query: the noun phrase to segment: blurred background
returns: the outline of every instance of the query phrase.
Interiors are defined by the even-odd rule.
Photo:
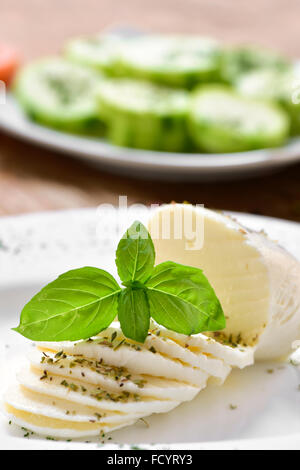
[[[65,40],[71,37],[122,27],[131,27],[144,31],[170,33],[191,33],[213,36],[224,41],[234,43],[250,42],[278,50],[289,57],[300,57],[299,25],[300,5],[299,0],[251,0],[148,0],[50,0],[1,0],[0,7],[1,28],[0,42],[12,44],[18,51],[23,62],[60,51]],[[201,203],[208,207],[267,215],[300,221],[300,163],[272,175],[236,181],[199,183],[149,181],[114,175],[58,153],[29,144],[0,132],[0,215],[10,215],[36,211],[94,206],[106,202],[117,204],[119,195],[127,195],[129,203],[159,203],[171,201]]]

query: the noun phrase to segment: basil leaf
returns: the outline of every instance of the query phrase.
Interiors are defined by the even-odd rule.
[[[119,297],[118,317],[122,331],[127,338],[143,343],[147,336],[150,324],[150,315],[149,306],[145,292],[143,289],[138,289],[126,288],[121,293]]]
[[[152,275],[146,284],[151,316],[155,319],[156,322],[171,330],[188,335],[195,334],[204,331],[215,331],[225,328],[226,324],[225,317],[220,303],[212,287],[203,273],[200,269],[186,266],[172,262],[164,262],[155,267]]]
[[[116,255],[116,263],[119,275],[124,284],[136,281],[145,282],[151,274],[153,270],[155,258],[155,252],[153,243],[149,233],[143,224],[136,220],[123,236],[118,245]]]
[[[20,325],[13,330],[32,340],[39,341],[61,341],[68,340],[73,341],[93,336],[109,326],[117,314],[118,296],[120,288],[114,278],[108,273],[100,269],[89,267],[72,270],[60,276],[45,287],[26,304],[21,313]]]

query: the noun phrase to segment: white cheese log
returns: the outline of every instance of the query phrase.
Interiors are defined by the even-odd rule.
[[[290,254],[277,244],[268,239],[263,233],[257,233],[249,230],[227,216],[203,208],[190,205],[172,204],[161,208],[154,213],[149,223],[149,229],[155,245],[157,264],[168,260],[196,267],[201,268],[214,288],[223,308],[227,321],[226,329],[222,332],[234,342],[240,342],[256,348],[255,359],[269,359],[282,357],[290,353],[293,340],[300,338],[300,263]],[[195,233],[193,239],[188,232],[187,224],[191,221]],[[162,233],[163,224],[167,229]],[[170,227],[170,233],[168,233],[168,223]],[[183,231],[179,230],[182,223]]]

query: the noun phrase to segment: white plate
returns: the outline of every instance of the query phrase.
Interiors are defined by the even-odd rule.
[[[77,136],[53,130],[30,121],[24,114],[12,96],[8,93],[6,104],[0,104],[0,129],[5,131],[15,136],[39,145],[50,148],[97,165],[118,173],[133,175],[144,178],[151,178],[169,180],[213,180],[230,179],[251,176],[276,170],[300,160],[300,138],[291,139],[283,148],[259,150],[238,153],[216,154],[202,154],[196,153],[192,154],[160,152],[126,148],[112,145],[103,139]]]
[[[171,413],[153,416],[148,419],[149,429],[142,422],[111,434],[113,439],[109,447],[120,444],[157,444],[156,448],[204,449],[219,448],[231,449],[243,448],[300,448],[300,369],[293,365],[262,363],[241,371],[234,371],[222,387],[210,386],[199,394],[194,401],[181,405]],[[17,325],[20,311],[25,302],[46,282],[68,269],[85,265],[96,265],[116,274],[114,263],[114,252],[119,235],[116,230],[110,235],[101,236],[104,222],[99,220],[99,213],[94,209],[46,213],[0,219],[0,347],[0,395],[15,371],[12,364],[31,347],[32,343],[9,329]],[[272,238],[276,239],[300,259],[300,224],[264,217],[238,214],[238,220],[254,229],[264,229]],[[98,446],[97,442],[86,444],[80,441],[68,443],[60,441],[52,442],[33,436],[28,439],[23,437],[24,432],[9,423],[7,418],[0,416],[0,449],[40,448],[94,448]],[[139,212],[139,218],[145,221],[148,215],[146,211]],[[132,213],[126,221],[127,227],[137,216]],[[230,410],[230,404],[237,405],[237,410]],[[266,373],[268,369],[275,369],[273,374]],[[116,218],[121,214],[115,211]]]

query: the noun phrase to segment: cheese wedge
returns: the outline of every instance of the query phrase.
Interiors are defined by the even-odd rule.
[[[300,264],[296,259],[277,244],[268,239],[263,233],[257,233],[249,230],[227,216],[203,208],[190,205],[171,204],[156,211],[149,222],[149,228],[155,246],[157,263],[170,260],[195,267],[201,268],[214,288],[223,308],[227,321],[225,330],[213,335],[219,339],[254,347],[256,359],[270,359],[288,355],[291,351],[291,343],[300,336]]]

